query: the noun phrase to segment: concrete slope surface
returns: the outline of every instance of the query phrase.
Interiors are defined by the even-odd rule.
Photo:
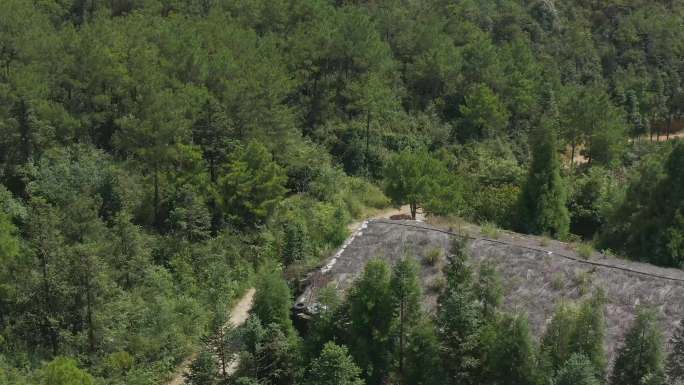
[[[519,234],[501,231],[496,239],[489,239],[481,235],[477,227],[470,225],[455,232],[414,221],[392,221],[379,219],[367,221],[346,246],[339,251],[333,264],[327,263],[323,268],[310,276],[308,289],[298,299],[296,306],[299,311],[315,311],[317,289],[331,284],[344,292],[361,273],[366,263],[375,256],[393,262],[405,255],[416,258],[421,261],[426,310],[433,311],[436,303],[432,282],[441,278],[441,261],[434,265],[425,264],[425,255],[438,252],[444,256],[454,237],[470,236],[468,244],[472,263],[476,269],[484,260],[493,263],[504,283],[506,310],[526,313],[535,336],[541,337],[559,301],[578,300],[590,295],[596,288],[602,288],[606,294],[607,352],[611,361],[640,304],[652,306],[658,310],[660,325],[668,338],[684,315],[684,270],[663,268],[641,263],[606,257],[597,253],[585,260],[577,255],[569,244]]]

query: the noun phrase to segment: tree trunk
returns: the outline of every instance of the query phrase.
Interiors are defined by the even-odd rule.
[[[219,359],[221,363],[221,373],[224,380],[227,376],[226,367],[226,355],[224,341],[225,340],[223,327],[220,325],[218,332],[218,353]]]
[[[87,270],[85,279],[86,283],[86,319],[88,331],[89,352],[94,355],[95,351],[95,336],[93,320],[93,302],[94,302],[92,289],[89,275],[91,274]]]
[[[41,249],[40,253],[41,257],[43,285],[43,307],[42,311],[44,312],[43,317],[44,331],[43,329],[44,337],[50,341],[53,356],[58,355],[58,344],[56,334],[52,328],[49,318],[51,301],[50,300],[50,289],[48,275],[48,259],[46,251]]]
[[[576,142],[574,139],[571,146],[571,168],[574,167],[574,162],[576,147]]]
[[[159,206],[159,193],[158,168],[156,162],[154,166],[153,177],[154,191],[153,204],[154,216],[153,221],[155,228],[160,229]]]
[[[366,151],[365,158],[366,176],[368,177],[370,176],[369,165],[369,138],[370,130],[371,118],[371,114],[370,109],[367,114],[367,118],[366,137]]]
[[[416,219],[417,203],[415,202],[411,202],[410,204],[410,208],[412,220],[414,220]]]
[[[404,341],[405,335],[404,329],[405,307],[405,300],[402,300],[400,306],[400,337],[399,360],[399,371],[400,377],[403,381],[404,373]]]

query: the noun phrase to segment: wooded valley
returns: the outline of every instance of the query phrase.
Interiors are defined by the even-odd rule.
[[[455,242],[443,251],[443,278],[435,283],[436,309],[426,312],[418,277],[422,267],[403,255],[396,264],[374,258],[347,292],[324,289],[322,306],[303,331],[292,327],[292,307],[302,279],[321,266],[350,235],[348,225],[386,207],[408,205],[410,214],[476,223],[494,239],[500,228],[565,241],[588,259],[593,253],[676,269],[684,266],[684,0],[1,0],[0,5],[0,385],[166,384],[181,362],[192,357],[186,384],[341,385],[430,385],[672,385],[684,383],[684,313],[671,339],[657,326],[663,303],[640,303],[612,363],[605,354],[605,291],[594,290],[573,301],[562,297],[542,336],[531,333],[526,314],[502,309],[501,273],[494,265],[475,268],[464,244]],[[231,307],[251,287],[256,288],[252,310],[243,327],[226,326]]]

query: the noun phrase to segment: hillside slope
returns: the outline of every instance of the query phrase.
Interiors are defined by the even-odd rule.
[[[485,260],[492,261],[503,280],[505,292],[505,309],[527,313],[535,336],[541,337],[558,301],[579,299],[593,292],[595,288],[603,288],[608,301],[606,309],[607,333],[607,352],[611,361],[624,333],[634,317],[637,306],[641,304],[655,306],[659,311],[659,322],[668,339],[684,312],[684,270],[658,268],[651,265],[605,257],[597,253],[584,261],[565,243],[554,241],[543,241],[536,237],[502,231],[496,240],[480,236],[478,227],[469,225],[459,229],[459,233],[419,222],[405,221],[372,220],[365,223],[343,250],[320,271],[313,273],[309,278],[310,287],[298,299],[296,307],[300,310],[316,308],[316,290],[332,282],[339,290],[346,290],[361,272],[366,262],[374,257],[381,257],[393,262],[403,255],[414,256],[422,262],[427,254],[437,249],[444,254],[453,237],[468,236],[472,263],[476,265]],[[431,283],[441,275],[439,264],[432,266],[422,263],[422,278],[426,300],[425,307],[432,310],[436,303],[436,294],[431,288]]]

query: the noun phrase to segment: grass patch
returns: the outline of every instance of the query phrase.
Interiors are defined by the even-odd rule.
[[[605,257],[610,259],[614,259],[618,258],[618,257],[613,250],[609,249],[605,249],[600,252],[605,256]]]
[[[551,239],[550,238],[547,234],[543,234],[545,235],[542,235],[539,241],[539,245],[542,247],[548,247],[550,243]]]
[[[580,257],[584,259],[588,259],[593,255],[595,250],[591,244],[584,242],[583,242],[576,245],[575,250]]]
[[[439,248],[431,248],[425,256],[425,263],[430,266],[434,266],[436,265],[441,261],[442,257],[442,250]]]
[[[561,290],[565,288],[565,276],[566,275],[561,272],[557,272],[552,275],[551,281],[551,285],[554,290]]]
[[[443,291],[446,286],[446,278],[442,276],[437,276],[430,282],[429,286],[429,290],[435,293],[439,293]]]
[[[485,222],[481,227],[481,234],[485,236],[486,237],[493,239],[498,239],[500,235],[500,229],[494,224],[490,222]]]
[[[592,285],[592,281],[591,272],[589,271],[575,270],[574,274],[573,279],[574,286],[578,288],[580,296],[587,294],[590,290]]]

